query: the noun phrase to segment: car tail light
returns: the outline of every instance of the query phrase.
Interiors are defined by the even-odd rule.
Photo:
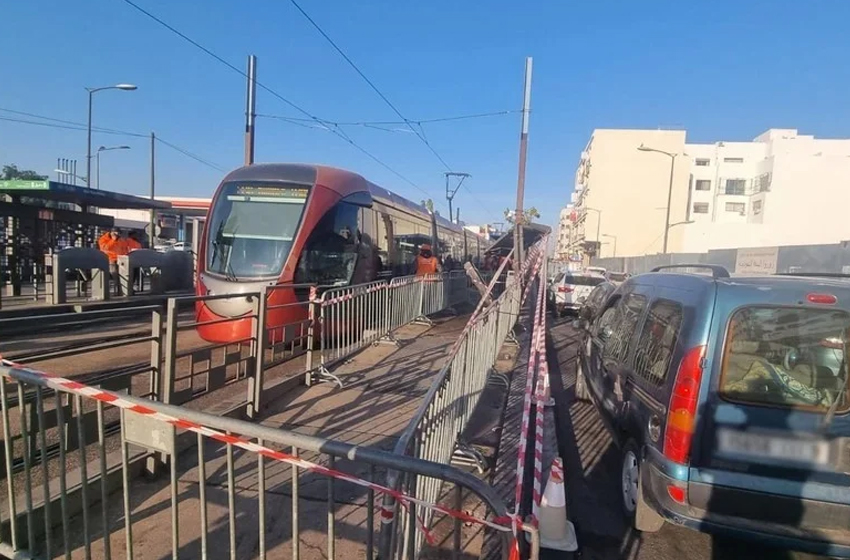
[[[687,464],[690,456],[691,446],[695,425],[699,389],[702,375],[702,361],[704,354],[705,346],[698,346],[687,351],[679,366],[670,400],[667,418],[663,450],[664,456],[673,461],[680,464]]]
[[[815,293],[811,293],[806,296],[807,301],[811,303],[831,305],[836,303],[837,299],[835,295],[829,294]]]
[[[558,292],[561,293],[569,293],[573,291],[573,288],[570,286],[559,286],[558,288]]]
[[[672,499],[678,503],[682,504],[686,503],[685,489],[677,486],[672,485],[668,485],[667,488],[668,495]]]

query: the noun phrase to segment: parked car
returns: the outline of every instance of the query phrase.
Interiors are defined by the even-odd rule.
[[[622,283],[630,277],[630,274],[626,272],[613,271],[609,271],[605,274],[609,281],[618,283]]]
[[[756,540],[776,546],[850,558],[850,396],[848,392],[848,337],[850,330],[850,278],[776,276],[731,278],[723,267],[699,265],[712,275],[674,273],[670,266],[628,279],[608,298],[600,315],[587,328],[587,351],[578,352],[577,383],[595,403],[621,450],[621,474],[617,482],[624,512],[639,531],[658,531],[665,521],[699,530]]]
[[[562,316],[568,311],[576,311],[582,306],[594,287],[606,281],[603,275],[595,273],[579,273],[567,271],[558,274],[549,285],[548,296],[551,308],[556,316]]]

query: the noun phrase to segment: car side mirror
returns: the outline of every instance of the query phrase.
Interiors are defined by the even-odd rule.
[[[603,342],[608,340],[614,332],[609,327],[605,327],[599,330],[599,337]]]

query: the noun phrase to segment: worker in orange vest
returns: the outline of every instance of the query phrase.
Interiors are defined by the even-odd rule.
[[[441,272],[442,268],[437,258],[433,255],[431,245],[426,243],[420,246],[419,254],[415,260],[415,276],[424,276],[436,274]]]
[[[133,232],[131,232],[126,240],[127,248],[128,248],[128,252],[137,249],[141,249],[142,245],[136,238],[136,234]]]

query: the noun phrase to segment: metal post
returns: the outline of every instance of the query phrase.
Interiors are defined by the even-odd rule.
[[[450,174],[446,173],[445,175],[446,179],[446,194],[448,203],[449,217],[450,222],[453,214],[452,207],[452,202],[453,196],[450,196],[449,182],[449,178]]]
[[[94,91],[90,89],[88,92],[88,109],[87,132],[87,147],[86,170],[86,187],[91,187],[91,166],[92,126],[92,100]],[[76,177],[76,171],[74,171],[75,175]],[[76,185],[76,178],[75,183]]]
[[[245,165],[252,165],[254,161],[255,119],[256,91],[256,64],[257,60],[255,55],[248,56],[248,77],[247,88],[246,111],[245,146]]]
[[[670,226],[670,217],[674,172],[675,159],[677,154],[668,154],[671,158],[670,172],[667,203],[664,234],[663,247],[663,253],[666,255],[668,247],[668,237]]]
[[[155,142],[156,138],[154,132],[151,132],[150,141],[151,139],[150,148],[150,199],[153,204],[155,197]],[[149,227],[149,249],[153,249],[155,244],[154,241],[156,235],[155,228],[155,209],[151,208],[150,212]]]
[[[99,191],[100,179],[100,151],[99,149],[96,153],[96,182],[97,188]]]
[[[254,369],[253,376],[248,378],[248,403],[247,414],[250,419],[255,419],[259,417],[264,379],[264,360],[267,343],[266,317],[267,313],[268,295],[267,286],[263,286],[260,291],[258,299],[253,310],[256,314],[253,336],[255,345],[254,360]]]
[[[518,175],[515,220],[514,244],[516,252],[515,269],[519,270],[522,264],[524,255],[522,226],[524,221],[524,212],[523,208],[527,151],[532,71],[532,57],[527,57],[525,67],[525,80],[523,102]]]

